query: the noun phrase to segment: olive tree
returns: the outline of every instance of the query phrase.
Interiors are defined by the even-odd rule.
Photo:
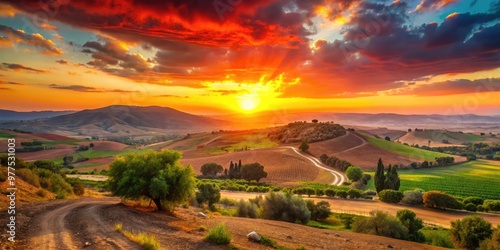
[[[109,178],[108,182],[111,192],[115,195],[124,198],[137,199],[143,196],[150,198],[155,204],[159,210],[165,209],[171,213],[175,206],[180,204],[188,200],[194,195],[195,181],[195,175],[191,166],[182,166],[179,161],[183,157],[180,152],[172,150],[166,150],[161,152],[150,151],[142,154],[136,153],[132,153],[115,159],[110,165]]]

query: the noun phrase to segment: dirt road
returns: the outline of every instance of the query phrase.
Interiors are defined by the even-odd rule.
[[[452,211],[445,211],[421,207],[422,206],[407,206],[394,204],[390,204],[377,201],[367,200],[354,200],[323,198],[316,198],[310,198],[317,201],[322,200],[329,202],[333,212],[338,212],[368,216],[370,211],[376,209],[385,211],[394,216],[398,210],[405,209],[409,209],[415,212],[419,218],[423,219],[425,223],[449,228],[451,221],[462,218],[467,215],[471,215],[473,213]],[[221,191],[221,197],[238,200],[242,199],[247,200],[253,198],[258,195],[263,195],[259,193],[233,192],[231,191]],[[490,222],[495,226],[500,224],[500,215],[482,213],[484,214],[480,214],[484,219]],[[307,199],[307,195],[303,198]]]
[[[340,186],[341,185],[346,181],[347,181],[347,177],[342,173],[338,171],[332,169],[328,167],[319,161],[317,158],[300,153],[295,147],[288,146],[282,148],[287,148],[291,149],[297,154],[302,157],[306,158],[308,160],[313,163],[314,166],[324,170],[327,171],[333,175],[335,179],[334,180],[331,184],[332,185]]]
[[[34,215],[23,238],[16,245],[15,249],[71,249],[126,249],[137,250],[142,249],[139,245],[131,241],[121,233],[113,230],[117,223],[122,223],[123,229],[136,233],[142,232],[155,235],[163,249],[222,249],[218,246],[214,246],[203,241],[203,232],[188,232],[190,223],[178,218],[167,216],[163,213],[152,213],[140,211],[120,204],[120,198],[86,198],[61,202],[51,202],[39,205],[48,207]]]

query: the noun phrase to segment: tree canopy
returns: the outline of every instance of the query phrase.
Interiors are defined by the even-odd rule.
[[[351,166],[347,168],[346,172],[345,172],[348,179],[353,181],[357,181],[362,178],[363,174],[363,172],[359,167]]]
[[[206,163],[201,166],[201,170],[202,174],[206,176],[210,176],[215,177],[218,173],[222,173],[223,172],[223,168],[221,165],[211,162],[213,163]]]
[[[167,209],[169,212],[173,211],[174,207],[186,201],[194,195],[195,181],[195,177],[193,169],[189,166],[182,166],[179,161],[183,157],[180,152],[172,150],[167,150],[159,152],[152,151],[140,154],[136,153],[132,153],[116,159],[110,164],[110,177],[108,181],[110,189],[114,195],[124,198],[137,199],[143,196],[150,198],[155,204],[159,210]]]
[[[249,181],[254,180],[258,182],[262,178],[266,178],[268,173],[264,171],[264,166],[259,163],[255,162],[257,163],[246,164],[242,166],[241,171],[241,178],[246,180]]]
[[[309,146],[306,140],[303,140],[299,146],[299,148],[302,152],[306,152],[309,148]]]

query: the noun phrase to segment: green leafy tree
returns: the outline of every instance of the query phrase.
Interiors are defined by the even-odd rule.
[[[451,227],[450,231],[452,239],[456,247],[472,250],[476,250],[479,246],[481,241],[489,238],[492,234],[492,225],[481,217],[476,215],[472,216],[467,216],[460,220],[456,220],[451,222]]]
[[[132,153],[115,159],[110,165],[108,185],[111,191],[114,195],[124,198],[137,199],[143,196],[150,198],[155,204],[159,210],[165,209],[171,213],[175,206],[185,202],[193,196],[195,185],[195,177],[193,169],[189,166],[182,166],[179,161],[183,157],[180,152],[172,150],[164,150],[166,151],[156,152],[152,151],[140,154],[136,153]]]
[[[353,181],[357,181],[361,179],[363,176],[363,172],[359,167],[351,166],[349,167],[348,167],[345,173],[348,179]]]
[[[374,178],[375,187],[377,192],[378,193],[385,189],[385,181],[384,166],[380,157],[378,162],[377,169]]]
[[[396,215],[396,216],[401,222],[408,230],[408,240],[418,242],[424,242],[425,240],[425,236],[419,230],[423,228],[423,222],[421,219],[417,218],[415,213],[413,211],[406,209],[402,209],[404,210],[399,210]]]
[[[303,140],[299,146],[299,148],[302,152],[306,152],[309,148],[309,146],[306,140]]]
[[[330,213],[330,204],[326,201],[321,201],[317,203],[316,203],[312,200],[307,200],[306,203],[307,203],[307,207],[311,213],[310,219],[316,221],[320,221],[324,220],[329,217]]]
[[[423,202],[425,206],[433,208],[442,209],[448,209],[446,208],[455,209],[460,209],[462,206],[462,204],[456,200],[456,198],[445,193],[444,192],[431,190],[432,191],[425,192],[423,196]]]
[[[384,189],[379,193],[379,197],[380,201],[390,203],[398,203],[404,198],[403,193],[395,190],[389,189]]]
[[[500,249],[500,225],[497,225],[497,228],[494,230],[491,238],[486,239],[480,243],[479,250],[496,250]]]
[[[29,168],[33,169],[34,168],[45,169],[50,171],[54,173],[59,173],[61,168],[61,166],[54,163],[53,161],[49,160],[37,160],[29,165]]]
[[[222,173],[223,171],[223,167],[220,165],[216,163],[206,163],[202,165],[201,169],[201,173],[206,176],[208,176],[215,177],[218,173]]]
[[[264,171],[264,166],[258,163],[252,163],[250,164],[244,164],[241,168],[241,178],[246,180],[249,181],[254,180],[258,182],[260,179],[268,177],[267,176],[267,172]]]
[[[73,161],[73,159],[74,159],[72,155],[66,155],[68,156],[64,156],[63,159],[63,165],[66,166],[70,166]]]
[[[207,183],[200,183],[198,187],[198,192],[196,192],[196,200],[199,204],[206,203],[211,207],[220,200],[221,196],[220,192],[220,188],[217,184]]]
[[[398,175],[396,166],[393,166],[389,165],[387,171],[386,178],[384,186],[384,189],[388,189],[399,190],[400,186],[400,180],[399,175]]]

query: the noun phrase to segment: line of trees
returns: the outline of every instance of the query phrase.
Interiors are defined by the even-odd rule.
[[[240,159],[237,164],[232,161],[230,163],[229,169],[224,169],[221,164],[213,163],[206,163],[202,165],[201,169],[201,173],[205,176],[211,177],[213,178],[222,173],[221,178],[232,179],[243,179],[249,181],[254,180],[258,182],[263,178],[267,178],[267,172],[264,171],[264,166],[257,162],[248,164],[242,164]]]
[[[319,158],[321,162],[329,166],[344,172],[346,171],[348,167],[352,166],[352,164],[345,160],[340,159],[334,156],[329,156],[325,154],[321,154]]]
[[[397,191],[399,190],[400,186],[400,179],[397,171],[397,167],[389,164],[386,175],[384,172],[384,168],[385,168],[381,158],[380,157],[378,162],[377,169],[377,170],[374,176],[374,180],[375,186],[377,193],[379,193],[383,190],[387,189],[391,189]]]

